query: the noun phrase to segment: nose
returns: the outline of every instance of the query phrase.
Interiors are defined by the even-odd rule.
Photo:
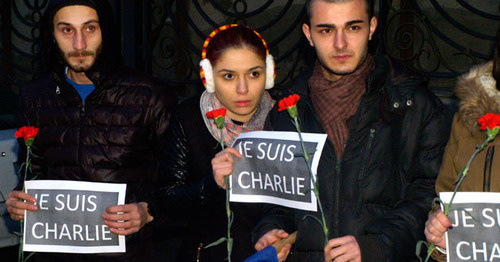
[[[347,47],[347,41],[346,41],[344,32],[342,30],[338,30],[335,35],[334,43],[334,47],[341,50]]]
[[[245,77],[241,77],[239,81],[238,80],[238,85],[236,90],[238,94],[244,94],[248,93],[249,89],[248,88],[248,82],[246,78]]]
[[[83,32],[80,31],[75,33],[73,41],[73,48],[76,50],[80,51],[85,50],[87,46],[85,37],[83,33]]]

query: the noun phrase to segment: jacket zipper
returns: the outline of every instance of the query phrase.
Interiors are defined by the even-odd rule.
[[[79,137],[78,156],[78,161],[80,173],[80,175],[83,174],[82,157],[82,145],[81,147],[82,139],[83,119],[85,115],[85,102],[83,99],[82,102],[80,110],[80,119],[79,123],[80,127]]]
[[[493,147],[488,148],[487,154],[485,160],[484,174],[483,181],[483,192],[490,192],[491,190],[491,175],[495,149],[494,145]]]
[[[352,198],[357,199],[356,204],[356,210],[359,210],[361,207],[361,199],[359,195],[359,182],[364,176],[365,171],[367,162],[368,160],[369,153],[371,149],[373,142],[376,130],[372,127],[369,131],[369,135],[367,145],[365,150],[365,154],[363,155],[360,172],[358,176],[357,182],[355,190],[355,194]]]
[[[341,164],[341,159],[337,159],[336,166],[335,164],[336,176],[336,189],[337,189],[335,194],[336,210],[336,214],[334,220],[334,237],[338,237],[339,236],[339,232],[338,228],[339,222],[340,196],[340,184]]]
[[[364,159],[363,157],[363,162],[360,170],[360,174],[358,177],[358,178],[362,178],[364,174],[366,166],[368,155],[371,149],[374,137],[376,130],[373,128],[371,128],[366,149]]]

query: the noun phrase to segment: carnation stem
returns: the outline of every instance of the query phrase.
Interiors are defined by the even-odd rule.
[[[456,186],[453,193],[449,203],[444,205],[444,215],[448,216],[452,206],[452,204],[457,192],[461,186],[462,183],[464,179],[467,175],[471,164],[475,157],[485,148],[487,144],[493,140],[488,137],[488,139],[481,145],[477,147],[477,148],[468,161],[462,172],[460,174],[458,179],[456,183]],[[427,262],[431,256],[435,249],[435,243],[430,243],[429,247],[428,245],[427,256],[424,262]]]
[[[326,221],[319,194],[319,190],[317,180],[313,174],[311,168],[308,155],[301,132],[297,117],[293,117],[295,127],[296,127],[303,152],[303,153],[312,183],[313,183],[313,189],[316,195],[316,197],[318,205],[322,220],[322,224],[324,236],[325,238],[324,237],[325,246],[328,242],[328,233],[329,231],[327,226]]]
[[[23,249],[24,241],[24,219],[23,219],[21,220],[20,221],[20,235],[21,233],[20,239],[20,243],[18,255],[18,262],[24,262],[24,253]],[[25,163],[24,169],[25,167],[24,174],[23,187],[22,191],[25,192],[25,188],[24,184],[27,179],[28,175],[28,170],[30,166],[30,160],[31,146],[27,146],[26,165]]]

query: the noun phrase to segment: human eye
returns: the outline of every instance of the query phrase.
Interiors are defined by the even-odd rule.
[[[259,77],[261,73],[257,71],[253,71],[251,72],[250,73],[250,77],[255,78]]]
[[[231,73],[227,73],[223,75],[224,79],[229,80],[233,79],[234,77],[235,76]]]
[[[98,30],[99,26],[95,24],[91,24],[89,25],[84,29],[88,32],[94,32]]]
[[[352,31],[358,31],[362,28],[358,25],[353,25],[349,27],[349,30]]]
[[[71,27],[63,27],[62,29],[61,27],[61,32],[65,34],[69,34],[73,32],[71,31],[73,31]]]
[[[320,32],[322,34],[328,34],[332,32],[332,29],[328,28],[323,28],[325,29],[321,29]]]

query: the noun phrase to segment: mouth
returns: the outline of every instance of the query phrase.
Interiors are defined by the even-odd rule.
[[[334,58],[333,59],[336,61],[340,62],[344,62],[348,60],[353,56],[349,55],[336,55],[332,57]]]
[[[250,100],[239,100],[234,103],[239,107],[245,107],[250,105]]]

